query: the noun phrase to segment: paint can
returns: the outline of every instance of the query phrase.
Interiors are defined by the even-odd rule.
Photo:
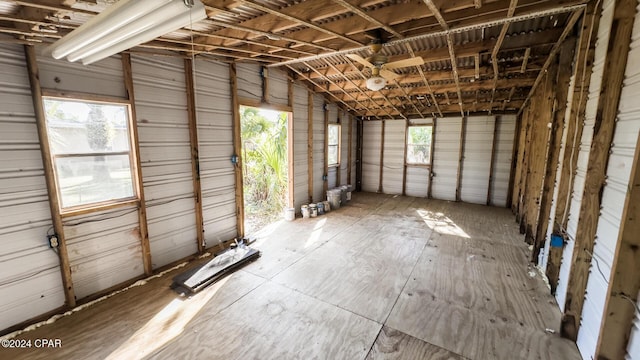
[[[332,210],[336,210],[340,208],[341,196],[341,191],[342,190],[338,189],[327,190],[327,199],[330,203],[330,206]]]
[[[310,217],[313,218],[317,217],[318,216],[318,212],[317,205],[315,204],[309,204],[309,209]]]
[[[309,206],[305,204],[301,206],[301,211],[303,219],[307,219],[310,217],[310,213]]]
[[[284,219],[287,221],[294,221],[295,219],[295,208],[285,208],[284,211]]]
[[[324,215],[325,212],[324,207],[324,203],[322,202],[318,202],[317,205],[317,209],[318,215]]]
[[[331,209],[330,202],[328,201],[323,201],[324,209],[325,213],[329,213],[327,212],[331,211]]]

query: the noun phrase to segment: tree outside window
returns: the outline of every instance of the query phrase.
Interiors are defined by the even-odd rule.
[[[411,126],[408,128],[407,145],[407,163],[417,165],[430,165],[431,154],[432,126]]]
[[[134,161],[131,150],[129,111],[128,105],[124,104],[95,102],[47,97],[43,99],[45,111],[47,129],[57,187],[60,199],[62,213],[101,205],[133,200],[137,198],[137,192],[134,183]]]
[[[340,163],[340,141],[341,125],[337,124],[328,124],[328,166],[338,166]]]

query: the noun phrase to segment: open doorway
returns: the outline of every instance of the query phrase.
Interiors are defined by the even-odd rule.
[[[245,234],[250,234],[273,222],[282,218],[283,210],[289,203],[289,176],[288,171],[290,159],[288,137],[288,129],[292,113],[273,110],[262,109],[246,106],[240,106],[243,168],[244,216],[244,224]]]

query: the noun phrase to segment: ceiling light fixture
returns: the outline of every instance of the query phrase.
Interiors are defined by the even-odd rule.
[[[136,46],[206,18],[206,12],[203,4],[198,0],[121,0],[115,4],[110,6],[90,20],[53,44],[47,49],[55,59],[66,57],[71,62],[81,60],[83,64],[87,65]]]
[[[382,89],[386,86],[386,79],[380,76],[371,76],[373,77],[368,78],[366,82],[366,85],[368,89],[374,91],[378,91]]]

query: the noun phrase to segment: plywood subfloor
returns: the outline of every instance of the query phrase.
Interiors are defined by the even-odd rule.
[[[529,253],[509,210],[481,206],[415,198],[365,193],[354,195],[354,200],[347,206],[318,218],[275,223],[261,231],[254,246],[263,252],[262,258],[189,299],[179,297],[168,288],[172,277],[184,268],[134,288],[32,331],[19,335],[17,339],[61,339],[61,348],[0,349],[0,358],[23,359],[122,359],[151,358],[168,359],[580,359],[575,345],[557,335],[561,314],[540,276],[528,263]]]

